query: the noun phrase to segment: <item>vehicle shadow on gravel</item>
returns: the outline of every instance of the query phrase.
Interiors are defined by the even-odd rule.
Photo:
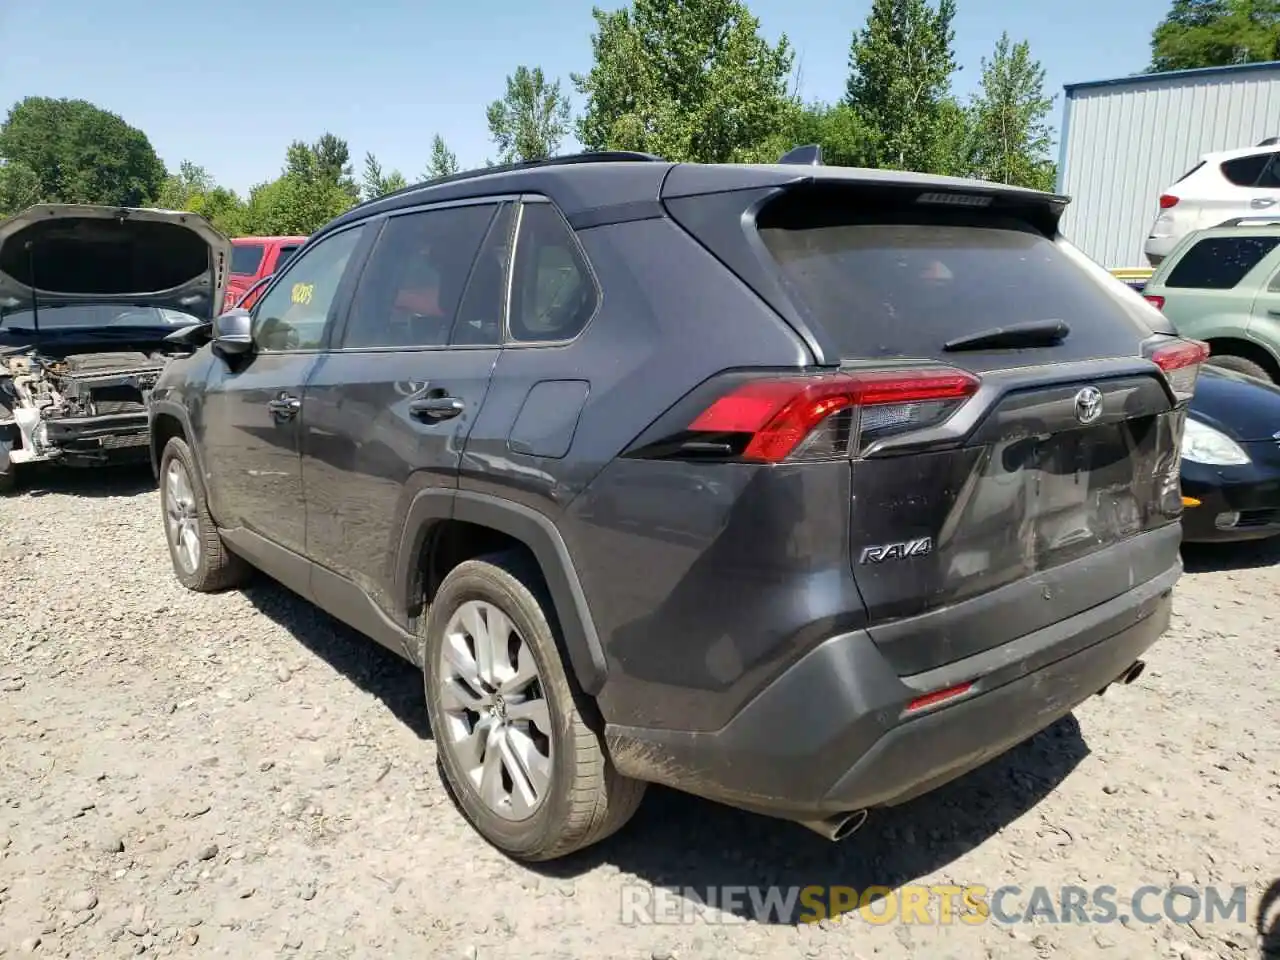
[[[1280,537],[1264,540],[1217,544],[1184,544],[1182,550],[1185,571],[1191,573],[1227,572],[1256,569],[1280,564]]]
[[[53,495],[66,495],[89,498],[125,497],[136,496],[156,489],[156,483],[149,464],[124,464],[87,468],[60,467],[55,464],[37,463],[24,466],[18,475],[19,483],[17,494],[38,498]]]
[[[802,887],[811,885],[896,888],[942,869],[1036,807],[1090,754],[1076,719],[1070,714],[1032,738],[963,777],[901,807],[873,812],[866,825],[845,842],[836,845],[795,824],[747,813],[672,790],[652,786],[633,822],[612,838],[568,858],[528,867],[549,878],[570,879],[608,863],[646,883],[679,891],[744,886]],[[300,643],[366,692],[382,701],[399,721],[423,739],[430,739],[419,670],[262,575],[242,591],[255,608],[297,638]],[[1027,859],[1055,855],[1075,842],[1067,825],[1044,824],[1037,829],[1038,845],[1022,853]],[[793,924],[794,917],[750,917],[765,922]],[[739,899],[746,918],[751,910],[750,898]]]
[[[424,701],[421,673],[407,662],[368,638],[331,617],[264,575],[259,574],[241,592],[256,609],[290,633],[305,647],[365,692],[381,700],[397,719],[421,739],[431,739]]]
[[[1034,808],[1060,784],[1090,752],[1075,718],[1070,714],[1036,736],[967,775],[901,807],[873,811],[864,828],[836,845],[795,824],[744,813],[670,790],[651,788],[635,820],[615,837],[564,860],[533,866],[540,874],[567,879],[607,862],[649,884],[684,892],[736,886],[777,886],[785,889],[812,885],[853,887],[860,892],[873,885],[893,890],[946,867]],[[1067,825],[1043,823],[1038,827],[1036,844],[1021,852],[1027,860],[1056,855],[1076,842]],[[756,916],[749,896],[740,896],[738,916],[767,923],[795,923],[795,916]],[[957,878],[959,884],[977,878]]]

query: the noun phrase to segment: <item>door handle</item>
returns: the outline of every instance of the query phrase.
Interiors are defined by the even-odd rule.
[[[1280,309],[1268,309],[1267,312],[1268,315],[1274,317],[1280,317]]]
[[[1261,209],[1273,206],[1276,202],[1276,198],[1256,198],[1251,201],[1251,208],[1256,209]]]
[[[453,418],[461,414],[465,409],[465,402],[459,398],[447,396],[416,399],[410,401],[408,407],[410,415],[421,421],[437,422]]]
[[[301,403],[300,399],[286,395],[282,395],[269,401],[268,408],[274,417],[280,419],[292,419],[300,409]]]

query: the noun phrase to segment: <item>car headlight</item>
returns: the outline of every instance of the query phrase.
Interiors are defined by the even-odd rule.
[[[1249,464],[1251,459],[1241,446],[1221,432],[1196,420],[1188,418],[1185,423],[1181,455],[1183,459],[1202,464],[1218,466],[1239,465]]]

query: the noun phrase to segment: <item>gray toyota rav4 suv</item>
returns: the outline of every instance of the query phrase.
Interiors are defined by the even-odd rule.
[[[252,307],[182,332],[191,355],[170,364],[149,397],[150,435],[175,575],[197,592],[233,587],[255,567],[423,669],[426,707],[443,775],[477,832],[512,857],[555,859],[610,835],[629,819],[652,781],[844,838],[876,807],[899,804],[981,765],[1142,668],[1141,657],[1166,628],[1180,565],[1179,447],[1184,412],[1207,348],[1176,336],[1162,316],[1058,235],[1065,198],[990,183],[814,165],[701,165],[604,152],[468,173],[427,182],[352,209],[314,234]]]

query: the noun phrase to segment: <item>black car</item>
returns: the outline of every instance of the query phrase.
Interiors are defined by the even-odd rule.
[[[145,399],[170,357],[192,351],[168,338],[182,329],[210,320],[221,298],[231,243],[198,215],[155,210],[68,204],[40,204],[0,223],[0,493],[15,489],[21,466],[45,460],[78,468],[131,459],[147,460],[148,424]]]
[[[275,277],[252,308],[218,317],[195,355],[171,364],[150,396],[151,437],[174,573],[193,591],[232,587],[256,567],[424,669],[427,712],[442,769],[472,825],[503,852],[530,860],[559,857],[608,836],[631,817],[649,781],[804,824],[832,840],[851,834],[872,808],[904,803],[1009,749],[1117,681],[1130,682],[1170,619],[1172,589],[1182,571],[1177,439],[1207,348],[1175,336],[1160,313],[1103,274],[1058,234],[1065,198],[993,183],[816,165],[693,165],[637,154],[591,154],[449,176],[360,205],[316,232]]]
[[[1185,509],[1183,520],[1185,542],[1214,542],[1258,539],[1280,535],[1280,390],[1272,384],[1207,364],[1200,375],[1184,431],[1181,474]]]

